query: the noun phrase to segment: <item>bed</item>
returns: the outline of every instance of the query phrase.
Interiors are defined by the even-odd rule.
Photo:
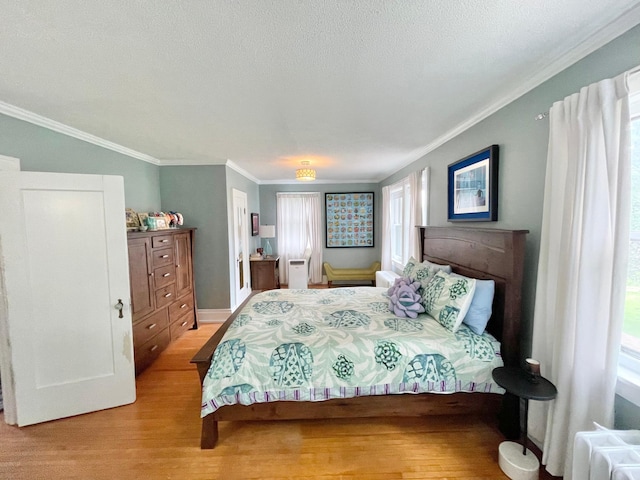
[[[343,389],[322,389],[301,395],[299,390],[268,392],[258,398],[251,391],[250,382],[240,385],[222,384],[222,394],[214,398],[203,399],[202,416],[201,448],[213,448],[218,440],[218,421],[228,421],[403,416],[497,413],[503,400],[503,391],[491,384],[490,370],[499,364],[490,362],[483,381],[456,386],[456,393],[438,393],[439,383],[415,382],[404,373],[404,381],[391,388],[384,378],[375,378],[372,393],[343,398]],[[491,345],[499,350],[500,362],[508,366],[519,365],[521,292],[526,231],[448,227],[419,227],[422,247],[421,260],[450,265],[455,273],[478,279],[495,280],[493,312],[487,328],[488,336],[497,342]],[[294,304],[299,300],[312,298],[319,303],[333,303],[342,312],[351,312],[347,317],[336,318],[335,322],[347,322],[347,329],[340,331],[353,340],[353,355],[357,356],[356,342],[357,328],[349,328],[362,319],[355,304],[385,304],[380,290],[373,287],[348,287],[344,289],[264,292],[258,297],[252,296],[227,320],[192,359],[198,370],[203,391],[208,389],[207,375],[226,379],[225,371],[237,371],[236,358],[245,355],[244,344],[240,350],[224,333],[244,328],[256,310],[264,310],[270,328],[279,329],[288,311],[272,311],[273,306]],[[293,340],[287,345],[297,345],[292,351],[298,366],[297,375],[305,375],[307,351]],[[271,372],[282,371],[280,363],[288,361],[285,354],[269,359]],[[328,368],[340,369],[341,374],[349,374],[349,359],[342,358],[340,365],[328,361]],[[506,415],[506,422],[516,425],[501,425],[508,430],[517,431],[517,415]],[[298,323],[307,329],[322,322],[304,321]],[[359,292],[374,297],[359,301]],[[297,338],[308,333],[300,331]],[[226,354],[227,361],[219,361]]]

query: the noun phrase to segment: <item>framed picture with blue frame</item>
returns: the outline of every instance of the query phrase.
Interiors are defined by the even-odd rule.
[[[498,145],[492,145],[453,163],[448,166],[448,221],[498,221],[498,171],[499,149]]]

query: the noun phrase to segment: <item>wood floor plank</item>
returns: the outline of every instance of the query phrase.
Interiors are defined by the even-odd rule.
[[[268,422],[220,422],[220,444],[213,450],[200,450],[200,391],[197,371],[188,361],[213,333],[218,325],[205,325],[194,331],[188,331],[170,346],[150,368],[137,378],[137,401],[131,405],[22,428],[8,426],[0,413],[0,479],[31,480],[84,479],[200,479],[251,480],[288,479],[305,480],[506,479],[498,465],[498,444],[504,440],[493,420],[475,417],[384,418]],[[541,479],[554,478],[541,472]]]

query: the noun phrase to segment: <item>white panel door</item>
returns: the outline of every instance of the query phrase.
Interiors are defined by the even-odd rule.
[[[9,352],[2,357],[10,360],[17,424],[22,426],[135,402],[135,385],[125,218],[123,177],[25,172],[0,172],[0,209],[4,217],[0,225],[0,251],[8,318]]]
[[[235,271],[235,287],[233,291],[235,292],[235,306],[239,305],[251,294],[250,277],[250,266],[249,237],[249,217],[247,211],[247,196],[245,192],[233,189],[233,219]]]

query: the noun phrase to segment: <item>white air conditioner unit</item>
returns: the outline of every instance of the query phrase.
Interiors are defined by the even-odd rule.
[[[288,289],[308,289],[308,283],[310,263],[312,252],[311,248],[308,246],[303,253],[303,258],[293,259],[289,259],[288,264]]]
[[[288,289],[304,289],[308,288],[308,268],[307,259],[290,259],[288,263]]]

